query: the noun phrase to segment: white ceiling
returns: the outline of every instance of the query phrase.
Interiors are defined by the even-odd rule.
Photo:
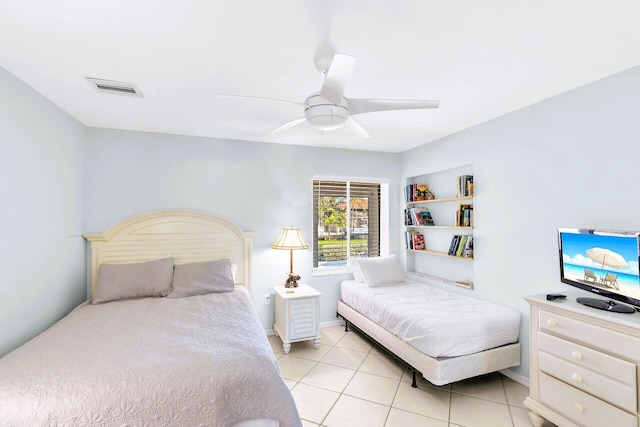
[[[636,0],[387,0],[114,0],[103,2],[80,0],[0,0],[0,65],[87,126],[317,146],[397,152],[415,147],[623,70],[640,65],[640,2]],[[441,99],[440,109],[367,113],[356,117],[372,138],[357,138],[342,130],[323,133],[304,124],[272,136],[265,135],[276,126],[303,115],[302,108],[289,103],[216,97],[216,93],[275,98],[300,102],[321,88],[323,77],[314,67],[313,59],[319,52],[355,55],[357,61],[345,94],[346,98]],[[85,80],[86,76],[138,84],[145,97],[137,98],[99,93]]]

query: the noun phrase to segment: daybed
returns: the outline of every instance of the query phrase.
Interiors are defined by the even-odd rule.
[[[278,366],[250,298],[252,241],[253,233],[244,233],[233,224],[205,213],[181,210],[169,210],[143,214],[122,221],[101,234],[84,236],[91,241],[93,300],[83,304],[42,334],[0,359],[0,425],[87,425],[258,426],[302,426],[292,396],[280,376]]]
[[[394,256],[358,260],[353,267],[355,279],[341,282],[341,299],[338,303],[338,313],[346,322],[346,329],[351,324],[377,342],[384,348],[410,366],[413,372],[413,384],[416,388],[416,372],[421,373],[424,378],[437,386],[520,365],[520,347],[518,340],[520,314],[515,310],[417,282],[406,281],[401,267]]]

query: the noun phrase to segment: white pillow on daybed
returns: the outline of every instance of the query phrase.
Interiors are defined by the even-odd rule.
[[[392,255],[384,257],[366,258],[358,259],[357,266],[362,274],[365,283],[370,287],[381,286],[405,281],[406,279],[402,268],[395,255]]]

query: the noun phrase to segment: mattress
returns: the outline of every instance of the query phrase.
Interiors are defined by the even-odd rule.
[[[341,282],[341,298],[345,304],[425,354],[435,358],[463,356],[517,342],[520,328],[520,313],[513,309],[455,293],[421,283],[408,281],[384,286],[370,287],[363,283],[350,280]]]
[[[246,290],[238,286],[235,291],[173,299],[165,298],[147,298],[81,306],[39,336],[0,359],[0,425],[166,425],[181,426],[204,425],[228,427],[244,420],[265,418],[278,420],[281,426],[301,426],[292,396],[280,376],[276,360]]]

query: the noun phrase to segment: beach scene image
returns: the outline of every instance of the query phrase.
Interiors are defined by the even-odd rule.
[[[564,278],[620,293],[640,300],[640,279],[638,261],[638,237],[634,235],[627,237],[590,234],[579,234],[563,233],[562,238],[562,251]]]

